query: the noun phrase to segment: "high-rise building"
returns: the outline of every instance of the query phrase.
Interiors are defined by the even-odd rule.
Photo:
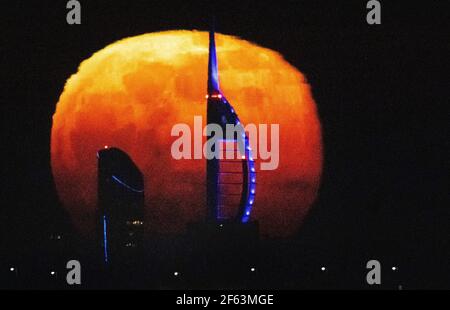
[[[209,221],[221,222],[225,221],[245,223],[249,221],[252,208],[255,200],[256,182],[256,170],[249,139],[245,132],[236,112],[220,90],[218,67],[214,30],[211,30],[209,36],[209,53],[207,99],[207,125],[217,124],[222,128],[223,137],[211,135],[207,138],[215,137],[217,141],[212,148],[215,158],[207,158],[207,197],[208,217]],[[230,128],[234,128],[234,132],[230,133]]]
[[[142,247],[144,200],[144,182],[142,174],[136,165],[126,153],[117,148],[110,148],[106,147],[98,152],[98,204],[100,215],[99,224],[103,250],[103,258],[105,263],[117,262],[120,263],[134,258],[141,251]]]

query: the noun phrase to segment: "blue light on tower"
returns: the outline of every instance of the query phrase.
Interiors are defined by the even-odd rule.
[[[105,263],[108,263],[108,251],[107,234],[107,222],[105,214],[103,217],[103,234],[104,252],[104,257]]]
[[[249,138],[244,129],[233,139],[243,151],[237,159],[242,159],[241,171],[226,172],[226,168],[220,168],[220,163],[215,159],[207,161],[207,198],[209,217],[215,220],[220,220],[227,219],[222,217],[222,209],[221,200],[224,194],[219,190],[219,185],[225,185],[233,184],[225,182],[219,180],[219,175],[229,173],[233,174],[240,173],[242,176],[242,183],[234,183],[242,185],[238,214],[233,218],[242,223],[246,223],[249,221],[253,205],[254,205],[256,188],[256,169],[251,147],[249,142]],[[240,129],[244,128],[234,109],[220,90],[219,82],[218,65],[214,31],[210,31],[209,37],[208,85],[207,89],[208,93],[206,97],[207,101],[207,114],[208,124],[218,124],[225,129],[229,123]]]
[[[126,188],[134,192],[138,193],[142,193],[145,191],[143,190],[139,190],[134,188],[130,186],[124,182],[120,180],[120,179],[113,175],[112,178],[115,181]]]

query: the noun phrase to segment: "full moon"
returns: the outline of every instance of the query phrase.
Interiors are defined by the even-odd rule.
[[[56,106],[51,133],[51,166],[57,191],[61,202],[70,215],[74,225],[83,236],[94,237],[97,206],[97,151],[107,146],[119,148],[128,153],[144,175],[145,187],[145,221],[147,234],[178,234],[184,231],[188,223],[202,221],[206,215],[206,160],[174,160],[171,155],[171,145],[177,138],[170,135],[174,124],[185,123],[193,127],[194,116],[201,116],[206,120],[206,96],[208,56],[208,33],[197,31],[166,31],[127,38],[107,46],[81,63],[77,72],[68,79]],[[279,53],[233,36],[217,34],[216,41],[221,89],[238,114],[242,124],[279,124],[280,132],[279,142],[280,150],[278,169],[257,171],[256,198],[251,218],[259,221],[262,237],[286,237],[295,233],[315,200],[319,189],[322,166],[322,143],[320,122],[310,87],[302,73],[286,61]]]

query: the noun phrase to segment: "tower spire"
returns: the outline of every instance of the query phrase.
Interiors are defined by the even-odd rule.
[[[208,74],[208,94],[210,95],[214,93],[220,92],[219,86],[218,67],[216,50],[215,41],[215,32],[214,19],[213,19],[211,27],[209,34],[209,51]]]

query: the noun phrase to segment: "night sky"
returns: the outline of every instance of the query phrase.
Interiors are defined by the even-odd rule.
[[[235,35],[279,52],[305,75],[311,85],[322,123],[325,153],[323,182],[318,200],[297,237],[302,243],[329,252],[338,259],[353,260],[359,264],[371,258],[402,266],[408,270],[407,274],[418,287],[441,286],[449,287],[450,225],[448,165],[448,69],[443,62],[448,58],[449,43],[448,32],[449,8],[445,1],[422,2],[415,4],[408,1],[382,1],[382,25],[371,26],[366,23],[366,1],[215,1],[216,28],[218,32]],[[1,232],[6,252],[24,251],[52,231],[70,231],[68,219],[58,202],[50,170],[50,139],[51,117],[66,79],[77,70],[79,63],[103,47],[119,39],[148,32],[175,29],[208,29],[211,3],[188,1],[82,1],[82,24],[70,26],[66,23],[66,1],[13,1],[3,8],[1,46],[2,91],[0,96],[3,155],[2,160],[1,212],[2,218]]]

